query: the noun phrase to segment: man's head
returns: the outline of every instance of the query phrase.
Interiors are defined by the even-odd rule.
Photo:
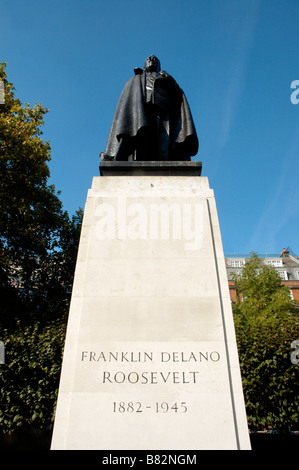
[[[144,70],[148,72],[155,72],[159,73],[161,69],[160,61],[159,60],[156,56],[152,55],[150,55],[146,60],[144,66]]]

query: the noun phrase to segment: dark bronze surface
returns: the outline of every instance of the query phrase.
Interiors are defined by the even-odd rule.
[[[134,161],[190,161],[190,157],[196,155],[198,148],[198,140],[196,130],[188,103],[184,93],[172,77],[167,72],[162,71],[159,59],[152,55],[146,59],[143,70],[139,68],[134,69],[135,75],[126,83],[119,100],[112,123],[105,151],[101,153],[101,160]]]
[[[134,162],[122,161],[100,161],[99,167],[101,176],[201,176],[202,164],[201,162],[166,161],[138,161]]]

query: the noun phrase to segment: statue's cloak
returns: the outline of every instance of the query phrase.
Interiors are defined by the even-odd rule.
[[[188,160],[198,152],[198,140],[191,112],[186,98],[184,93],[171,76],[163,71],[156,76],[154,87],[153,102],[155,107],[160,115],[169,121],[169,127],[170,131],[169,135],[170,143],[169,160]],[[112,123],[106,146],[105,154],[115,158],[121,143],[126,142],[125,154],[121,152],[121,159],[126,159],[132,153],[136,147],[136,142],[141,135],[150,125],[150,118],[146,102],[145,81],[145,71],[135,75],[127,82],[120,96]]]

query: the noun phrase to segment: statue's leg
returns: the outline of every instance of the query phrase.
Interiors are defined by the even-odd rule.
[[[170,131],[169,120],[167,118],[157,115],[157,135],[158,139],[157,140],[158,150],[159,160],[165,161],[169,160]]]
[[[132,160],[132,156],[134,152],[133,139],[125,136],[120,139],[119,144],[117,150],[115,154],[115,160],[121,161],[125,161]]]

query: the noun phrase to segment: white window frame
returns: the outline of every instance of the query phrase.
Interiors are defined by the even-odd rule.
[[[287,281],[288,279],[288,272],[286,271],[278,271],[279,275],[281,279],[282,280],[283,280]]]
[[[283,265],[283,263],[281,259],[271,260],[273,259],[267,259],[269,260],[265,260],[265,264],[270,265],[274,267],[282,267]]]
[[[292,300],[294,300],[293,290],[291,288],[289,289],[290,295]]]
[[[245,260],[228,260],[227,263],[230,267],[235,267],[240,268],[244,266],[245,262]]]

